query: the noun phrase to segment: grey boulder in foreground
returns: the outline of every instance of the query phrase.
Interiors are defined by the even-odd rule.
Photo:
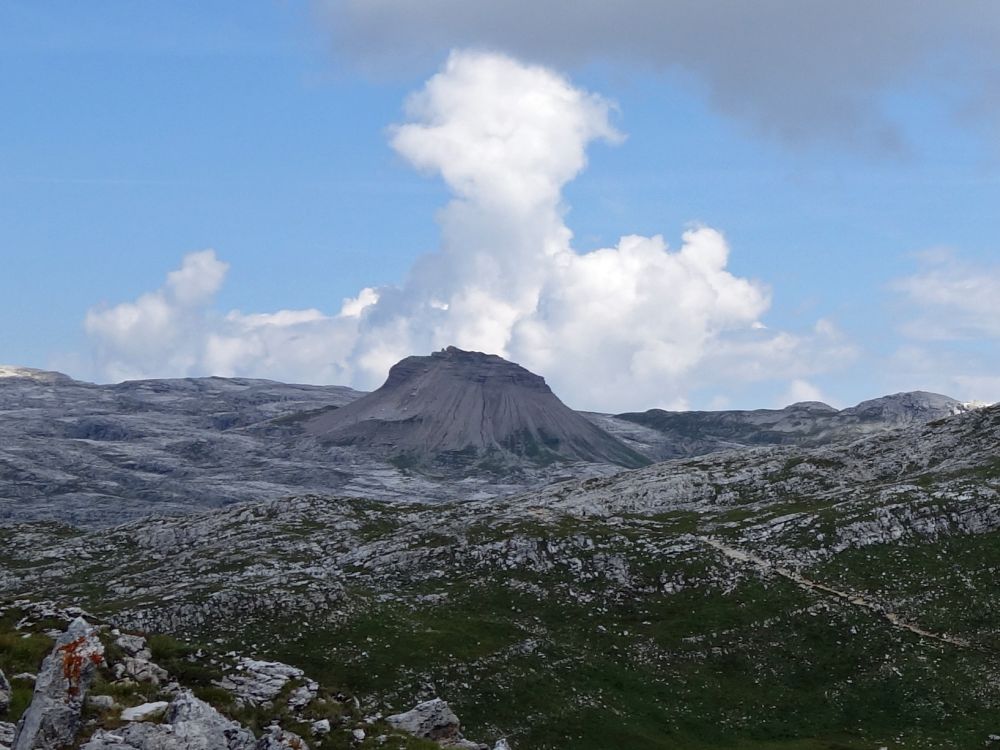
[[[56,641],[53,651],[44,661],[37,679],[31,704],[18,723],[10,750],[56,750],[71,743],[81,726],[81,713],[88,689],[99,666],[103,661],[104,650],[95,630],[83,618],[77,618]]]

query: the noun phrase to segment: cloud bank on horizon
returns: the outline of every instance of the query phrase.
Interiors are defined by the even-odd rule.
[[[744,122],[756,132],[792,144],[833,140],[869,149],[905,151],[906,138],[886,101],[887,95],[921,78],[923,91],[929,91],[959,118],[974,116],[996,125],[1000,61],[1000,6],[991,0],[928,0],[916,3],[905,0],[843,0],[836,2],[689,0],[622,0],[612,3],[589,0],[507,0],[501,3],[471,3],[464,0],[426,0],[417,4],[406,0],[312,0],[334,41],[334,53],[371,70],[389,71],[436,59],[442,51],[457,47],[496,49],[563,69],[600,61],[662,72],[679,72],[702,86],[716,111]]]
[[[130,302],[89,310],[85,322],[100,377],[112,380],[149,376],[206,374],[255,376],[310,382],[346,383],[367,389],[380,384],[390,366],[403,357],[452,345],[501,354],[545,375],[558,393],[576,408],[623,409],[654,406],[685,407],[692,389],[725,391],[732,382],[772,380],[789,383],[789,393],[820,396],[806,378],[848,362],[856,353],[829,321],[817,320],[806,335],[770,330],[761,322],[770,305],[770,291],[762,284],[727,271],[730,249],[723,234],[709,227],[688,228],[678,249],[670,249],[662,237],[624,236],[616,246],[582,254],[572,248],[572,235],[564,221],[563,187],[585,168],[589,143],[622,140],[608,118],[614,105],[600,96],[581,90],[553,70],[494,53],[459,51],[406,104],[407,121],[391,129],[391,146],[419,171],[442,177],[454,196],[439,214],[441,249],[419,258],[399,285],[362,290],[333,313],[312,309],[265,313],[217,312],[212,303],[229,267],[210,250],[189,254],[161,287]]]

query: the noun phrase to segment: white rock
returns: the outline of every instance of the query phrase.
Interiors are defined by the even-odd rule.
[[[108,695],[95,695],[89,697],[87,700],[88,705],[101,710],[108,710],[112,708],[116,705],[114,698]]]
[[[147,647],[147,642],[144,637],[136,635],[128,635],[126,634],[117,636],[115,643],[125,651],[128,655],[146,660],[151,659],[151,654]]]
[[[145,721],[165,711],[169,704],[165,701],[156,701],[142,704],[138,706],[123,709],[121,713],[121,719],[125,721]]]

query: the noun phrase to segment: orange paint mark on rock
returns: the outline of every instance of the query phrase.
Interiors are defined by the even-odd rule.
[[[84,667],[88,658],[93,664],[99,664],[102,660],[102,656],[98,653],[83,654],[81,650],[87,640],[84,635],[62,646],[58,650],[61,656],[62,670],[63,677],[68,683],[67,693],[69,697],[79,696]]]

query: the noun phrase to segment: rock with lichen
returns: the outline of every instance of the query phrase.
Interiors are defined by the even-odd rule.
[[[72,621],[66,631],[58,637],[52,652],[45,660],[38,675],[31,704],[18,723],[10,750],[55,750],[71,743],[81,725],[81,713],[89,687],[98,668],[104,659],[104,650],[95,628],[90,626],[81,616]]]

